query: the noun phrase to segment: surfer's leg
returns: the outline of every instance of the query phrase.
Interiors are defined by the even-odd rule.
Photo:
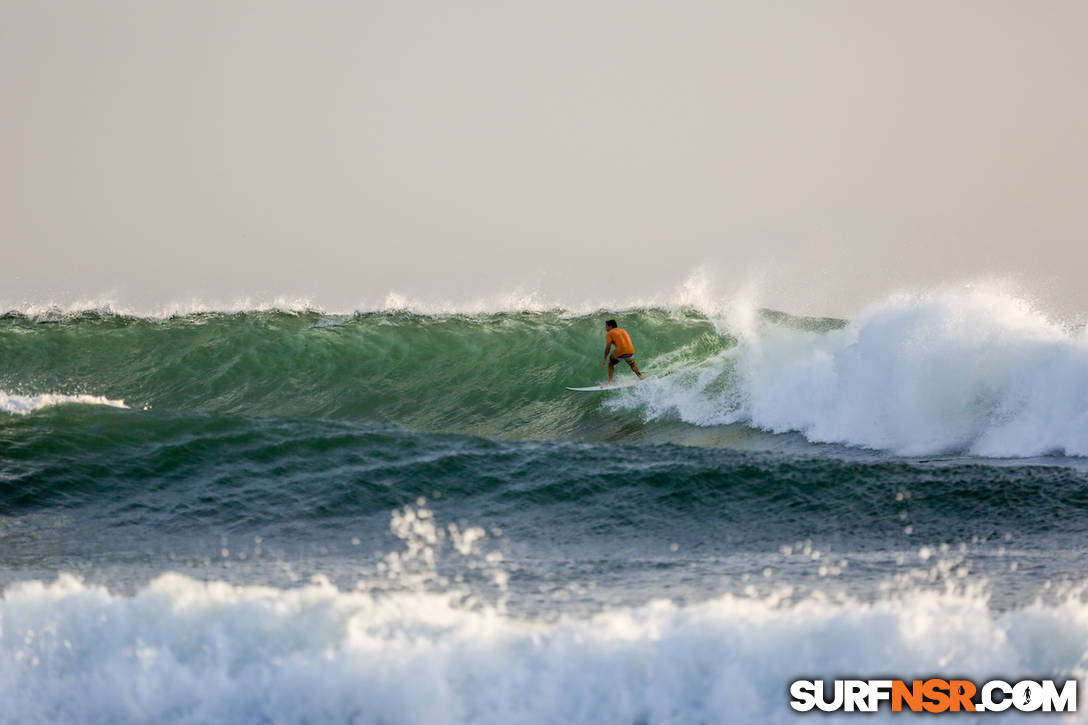
[[[608,381],[610,385],[613,380],[614,370],[617,359],[614,355],[610,357],[608,367]]]
[[[633,372],[637,375],[640,380],[644,378],[633,358],[627,360],[629,365]]]

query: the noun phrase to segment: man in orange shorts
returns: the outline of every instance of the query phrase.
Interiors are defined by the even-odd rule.
[[[608,379],[610,384],[612,383],[615,365],[622,360],[627,363],[640,380],[644,379],[634,359],[635,350],[629,334],[623,329],[618,327],[614,318],[605,322],[606,330],[606,347],[602,364],[608,364]],[[610,354],[614,345],[615,350]]]

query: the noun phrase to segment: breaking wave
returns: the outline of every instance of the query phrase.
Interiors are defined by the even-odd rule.
[[[722,426],[803,435],[809,442],[841,444],[911,456],[950,453],[993,457],[1088,456],[1088,334],[1056,324],[1015,297],[985,289],[896,297],[869,306],[849,321],[799,317],[762,309],[710,305],[654,307],[587,313],[540,306],[520,311],[422,314],[393,298],[384,311],[334,315],[307,308],[193,312],[170,318],[131,317],[100,309],[48,314],[10,313],[0,319],[2,410],[27,413],[58,402],[89,402],[187,412],[367,421],[421,430],[531,439],[644,439],[698,442],[706,439],[697,429]],[[602,320],[617,315],[636,341],[639,363],[655,380],[630,390],[605,396],[573,396],[564,387],[601,381]]]

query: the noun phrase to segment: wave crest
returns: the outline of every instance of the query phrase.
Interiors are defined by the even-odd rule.
[[[128,408],[124,401],[111,399],[102,396],[82,394],[71,395],[50,393],[34,395],[18,395],[0,391],[0,411],[6,412],[13,415],[27,415],[36,411],[51,407],[72,404],[105,406],[117,408]]]
[[[1088,456],[1088,336],[1059,327],[1019,299],[989,290],[897,297],[866,309],[842,328],[813,331],[763,318],[756,324],[736,325],[738,344],[703,365],[620,402],[619,406],[646,405],[649,419],[674,414],[687,422],[703,426],[741,422],[773,432],[797,431],[813,442],[837,443],[912,455],[957,452],[993,457],[1022,457],[1052,454]]]
[[[795,722],[785,694],[793,678],[892,673],[905,678],[942,671],[979,679],[1030,672],[1084,678],[1088,643],[1088,609],[1079,597],[1005,612],[992,612],[983,593],[918,591],[870,603],[817,596],[791,603],[785,591],[764,597],[728,595],[687,606],[659,600],[641,606],[610,608],[594,616],[546,622],[515,618],[490,609],[464,609],[440,593],[372,594],[362,582],[355,591],[342,591],[323,579],[292,589],[199,581],[169,572],[128,598],[64,575],[54,583],[30,582],[9,587],[0,601],[0,718],[6,722],[389,722],[414,723],[603,722]],[[891,720],[896,716],[887,710],[874,717]]]

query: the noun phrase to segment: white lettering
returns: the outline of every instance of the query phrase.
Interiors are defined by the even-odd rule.
[[[1024,680],[1017,683],[1013,688],[1013,693],[1012,697],[1013,703],[1018,710],[1022,712],[1031,712],[1039,709],[1042,705],[1042,687],[1036,682],[1029,680]]]
[[[1012,697],[1013,688],[1009,683],[999,680],[992,680],[984,685],[981,691],[982,708],[986,711],[994,711],[999,712],[1007,710],[1012,704]],[[1004,697],[1001,701],[994,701],[993,694],[996,690],[1003,693]]]
[[[829,702],[826,698],[825,687],[825,681],[817,681],[817,706],[821,711],[828,712],[833,712],[842,708],[844,700],[843,683],[841,680],[835,680],[833,684],[834,697]]]
[[[1044,702],[1043,709],[1047,713],[1053,711],[1062,712],[1077,712],[1077,680],[1066,680],[1060,693],[1057,690],[1056,684],[1050,680],[1046,680],[1042,684]]]
[[[892,680],[869,680],[870,689],[868,699],[868,712],[876,712],[879,710],[880,702],[890,700],[892,684]]]
[[[815,692],[817,687],[813,681],[805,680],[797,680],[792,683],[790,687],[790,692],[792,699],[790,703],[791,707],[796,711],[803,712],[808,712],[815,706],[816,702]]]

